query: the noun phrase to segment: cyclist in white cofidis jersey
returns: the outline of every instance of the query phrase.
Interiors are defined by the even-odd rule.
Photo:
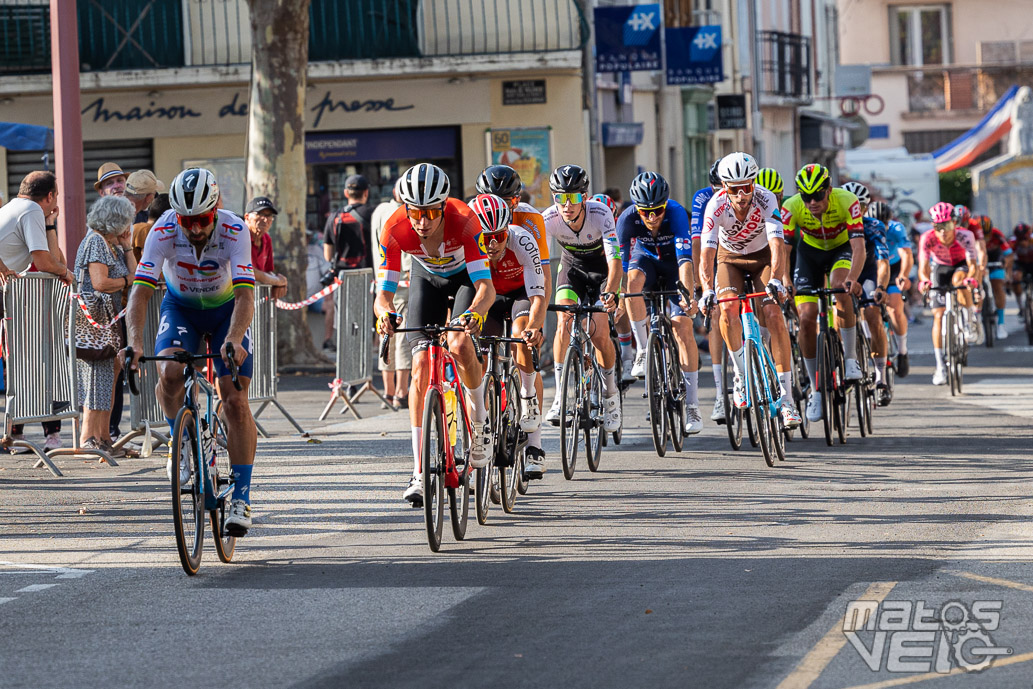
[[[613,213],[605,204],[587,199],[589,180],[586,170],[576,165],[565,165],[556,169],[549,178],[555,204],[543,213],[547,235],[555,239],[561,248],[555,300],[558,305],[589,304],[601,302],[610,313],[615,313],[623,272],[620,249]],[[620,396],[615,376],[616,353],[609,335],[610,331],[606,314],[593,314],[589,331],[603,375],[604,393],[604,430],[609,433],[617,431],[621,426]],[[562,362],[569,342],[572,315],[562,312],[558,314],[557,329],[553,345],[556,391],[553,404],[546,416],[547,421],[558,427],[561,401]]]

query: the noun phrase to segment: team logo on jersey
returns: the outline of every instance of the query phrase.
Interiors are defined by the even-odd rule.
[[[138,263],[138,267],[148,270],[152,270],[155,268],[155,264],[152,262],[146,261],[142,261]]]
[[[482,257],[487,256],[487,252],[484,240],[483,233],[478,233],[477,238],[477,245],[480,251]]]
[[[379,265],[382,267],[386,267],[387,263],[386,246],[381,243],[378,243],[378,253],[381,260]]]
[[[158,232],[166,235],[173,234],[176,232],[178,225],[176,222],[171,223],[159,226],[155,226],[153,230],[154,232]]]
[[[187,271],[190,276],[194,276],[195,273],[202,277],[211,277],[219,274],[219,266],[218,262],[209,259],[202,262],[198,265],[181,261],[177,262],[177,266]]]
[[[240,270],[246,273],[253,272],[253,268],[252,264],[238,264],[236,267]]]
[[[434,257],[430,256],[426,256],[422,259],[427,263],[437,266],[444,266],[449,264],[453,260],[451,256]]]
[[[234,224],[222,223],[222,227],[230,234],[234,236],[238,234],[243,230],[243,226],[238,224]]]

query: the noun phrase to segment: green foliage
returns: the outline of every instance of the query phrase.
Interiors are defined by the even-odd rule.
[[[972,195],[971,172],[969,168],[962,168],[950,172],[940,173],[939,177],[940,187],[940,200],[956,205],[960,204],[971,207]]]

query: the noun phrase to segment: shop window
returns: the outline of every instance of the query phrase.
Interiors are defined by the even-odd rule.
[[[893,6],[889,8],[890,18],[890,41],[892,62],[896,65],[926,65],[949,64],[951,60],[951,38],[950,4],[932,5]]]

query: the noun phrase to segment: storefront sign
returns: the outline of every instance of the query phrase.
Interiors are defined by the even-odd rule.
[[[642,143],[644,135],[644,127],[643,123],[624,123],[610,122],[602,124],[602,142],[604,147],[638,146]]]
[[[305,133],[305,158],[307,164],[344,163],[371,161],[452,158],[456,155],[456,130],[452,127],[407,129],[363,130],[332,133]]]
[[[536,128],[493,129],[488,131],[490,156],[488,163],[508,165],[517,171],[525,188],[531,196],[531,205],[541,209],[551,205],[551,195],[548,185],[548,178],[551,173],[551,154],[550,127]]]
[[[502,81],[502,105],[546,104],[546,80],[536,80]]]
[[[717,95],[717,129],[745,129],[747,125],[747,119],[746,98],[744,94]]]
[[[596,44],[596,72],[604,72],[655,70],[660,69],[660,39],[661,13],[659,4],[646,4],[641,5],[610,7],[598,7],[594,9]]]
[[[666,80],[668,85],[705,84],[723,81],[722,42],[721,25],[669,28],[665,28]]]

